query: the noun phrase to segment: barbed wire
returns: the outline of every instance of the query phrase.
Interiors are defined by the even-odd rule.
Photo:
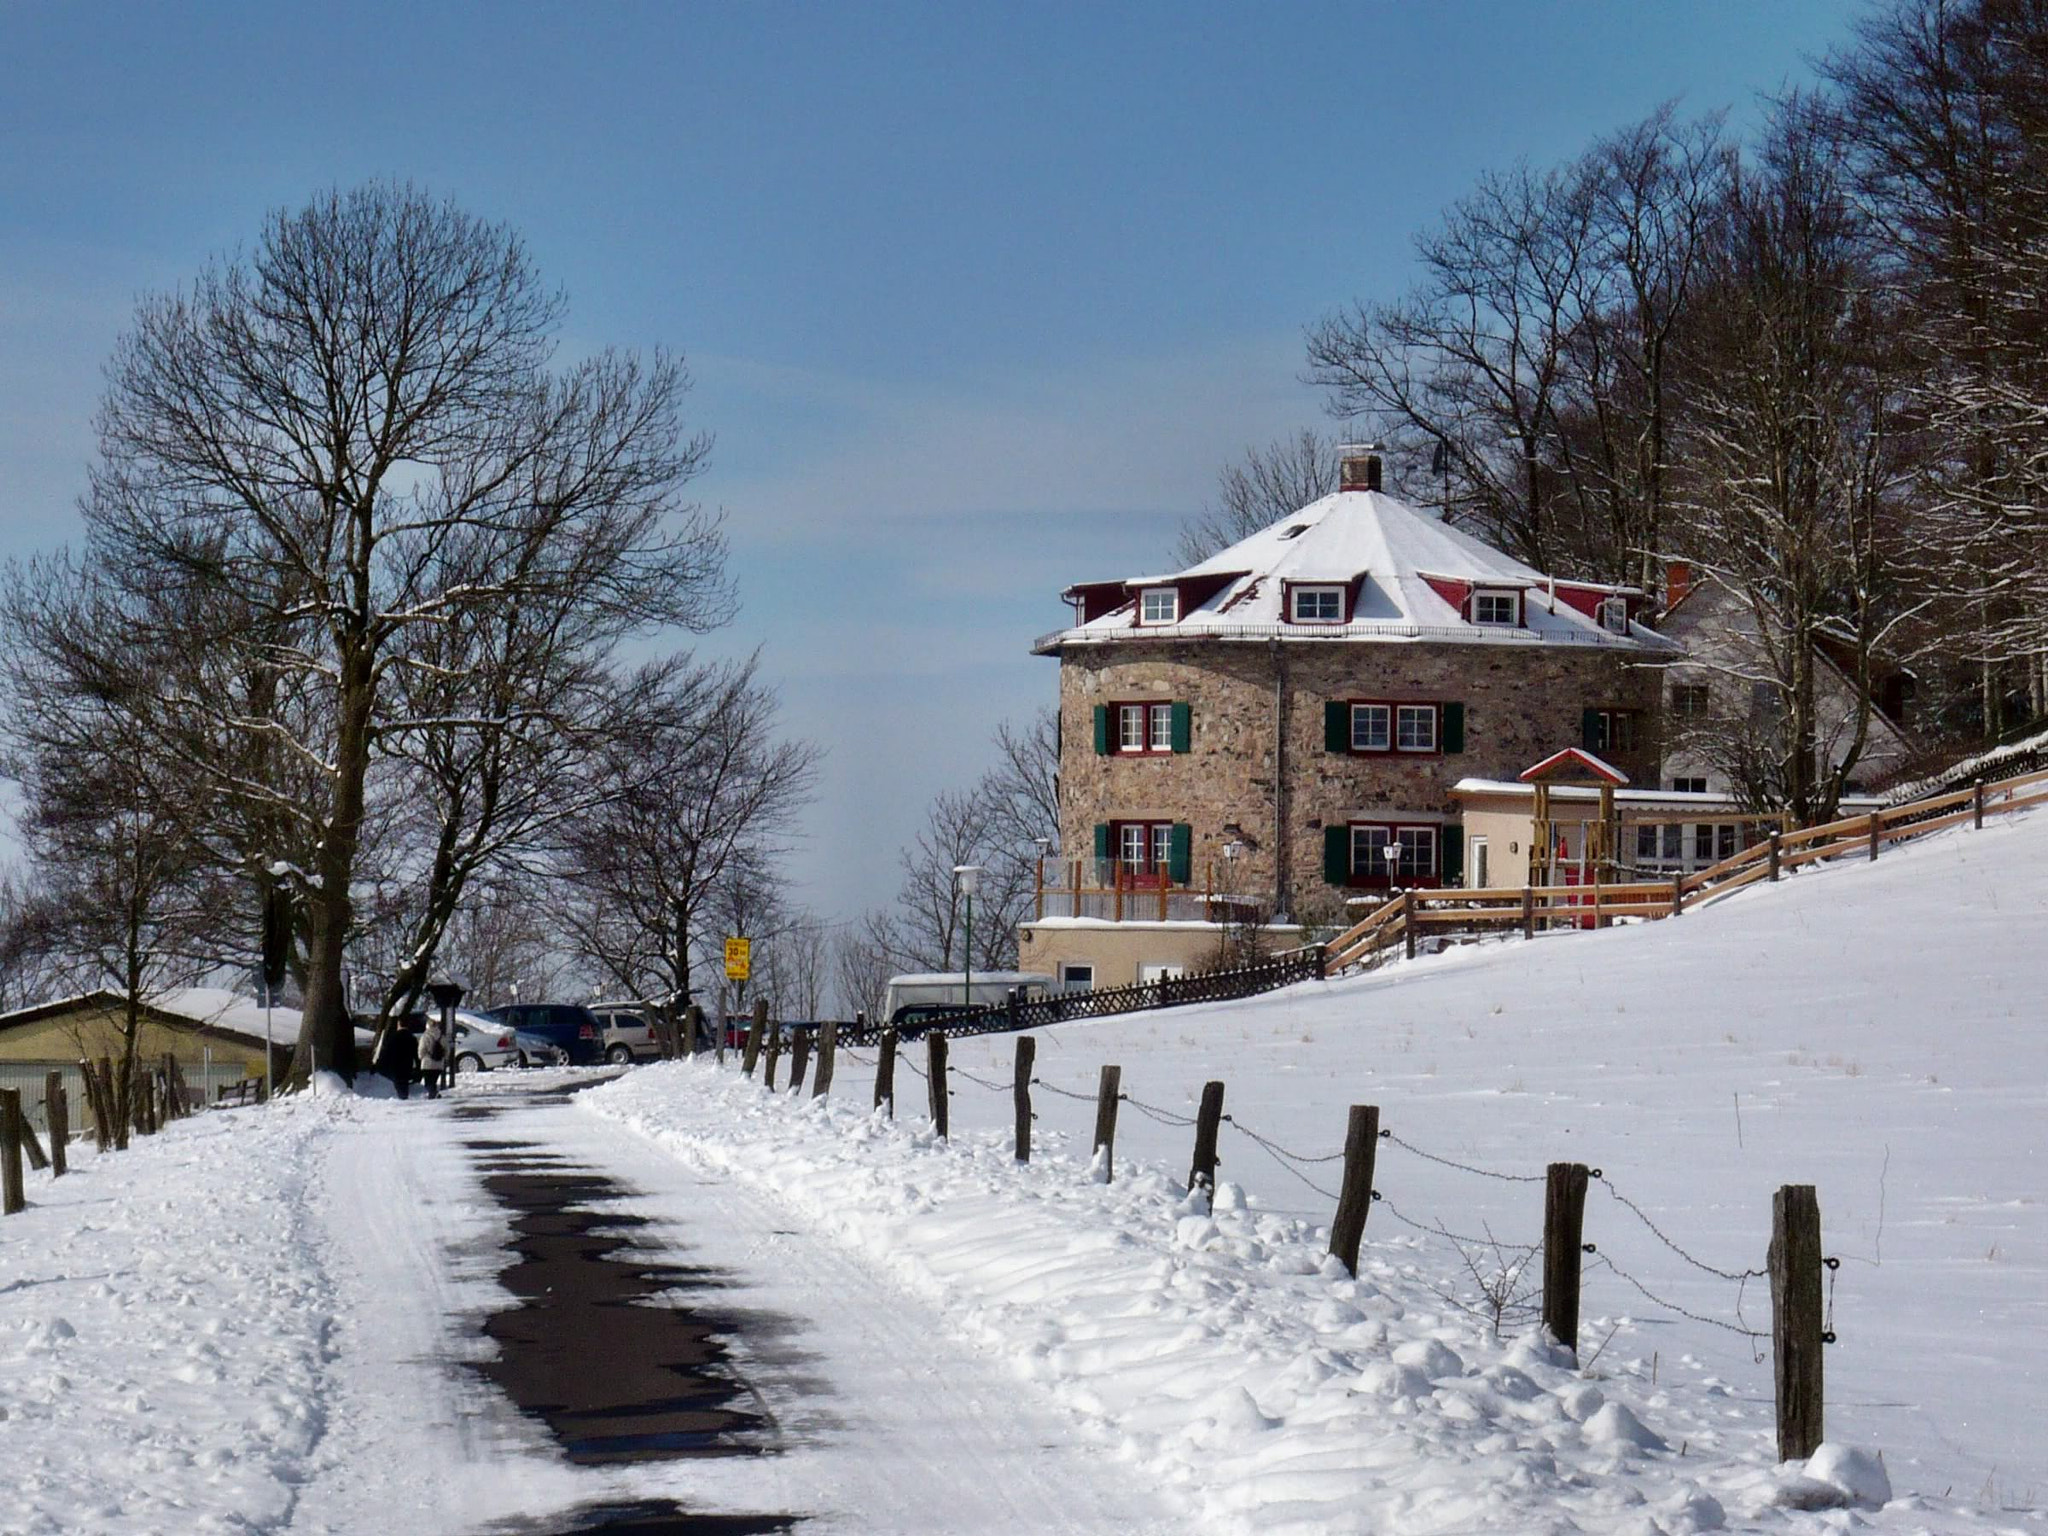
[[[1401,1137],[1389,1129],[1382,1128],[1379,1133],[1382,1138],[1425,1160],[1475,1175],[1505,1182],[1522,1184],[1547,1182],[1547,1175],[1516,1175],[1497,1171],[1462,1162],[1426,1151]]]
[[[1490,1234],[1482,1238],[1451,1232],[1440,1223],[1427,1223],[1410,1217],[1375,1189],[1372,1196],[1375,1202],[1383,1206],[1395,1220],[1426,1235],[1442,1237],[1462,1247],[1509,1248],[1534,1254],[1542,1251],[1543,1245],[1540,1241],[1534,1245],[1506,1243]]]
[[[1771,1336],[1748,1326],[1742,1313],[1739,1293],[1737,1309],[1738,1324],[1696,1312],[1672,1302],[1651,1291],[1640,1280],[1618,1266],[1605,1253],[1597,1254],[1594,1267],[1604,1267],[1627,1283],[1654,1305],[1695,1322],[1727,1331],[1750,1341],[1755,1363],[1761,1364],[1766,1355],[1758,1347],[1760,1341],[1768,1340]]]
[[[1767,1273],[1765,1269],[1726,1270],[1704,1262],[1684,1249],[1672,1239],[1633,1201],[1621,1193],[1601,1170],[1592,1170],[1592,1178],[1606,1189],[1610,1195],[1627,1208],[1671,1251],[1702,1272],[1730,1281],[1745,1283],[1751,1279],[1763,1278]]]
[[[1034,1076],[1031,1080],[1032,1085],[1041,1087],[1059,1096],[1080,1102],[1091,1103],[1095,1102],[1096,1095],[1072,1092]]]
[[[1222,1123],[1229,1124],[1262,1144],[1270,1151],[1295,1163],[1307,1165],[1325,1164],[1341,1160],[1344,1154],[1341,1150],[1335,1153],[1319,1156],[1310,1156],[1292,1152],[1245,1126],[1228,1113],[1221,1117]]]
[[[1195,1117],[1187,1117],[1141,1101],[1125,1092],[1118,1096],[1134,1109],[1159,1123],[1176,1127],[1191,1127],[1197,1124]]]

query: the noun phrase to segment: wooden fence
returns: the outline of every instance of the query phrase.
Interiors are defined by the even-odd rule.
[[[1804,865],[1846,858],[1875,860],[1885,846],[1964,824],[1981,828],[1986,818],[2048,803],[2048,771],[2037,771],[1906,802],[1886,809],[1788,833],[1777,833],[1705,869],[1659,881],[1404,892],[1380,906],[1327,945],[1329,972],[1376,964],[1397,950],[1412,957],[1421,939],[1432,934],[1520,930],[1527,938],[1546,931],[1607,926],[1614,918],[1673,918],[1755,883],[1775,880]]]
[[[1014,996],[1003,1003],[932,1015],[906,1022],[894,1031],[899,1039],[914,1039],[938,1030],[952,1037],[1028,1030],[1080,1019],[1111,1016],[1160,1007],[1240,999],[1306,980],[1325,976],[1323,946],[1309,946],[1243,966],[1192,975],[1162,977],[1154,981],[1025,999]],[[842,1042],[864,1045],[877,1044],[887,1024],[861,1022],[838,1025]]]

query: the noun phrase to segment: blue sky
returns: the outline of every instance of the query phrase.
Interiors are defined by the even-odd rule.
[[[1406,286],[1411,236],[1487,167],[1561,159],[1667,99],[1752,120],[1756,94],[1806,80],[1808,59],[1843,40],[1862,7],[1847,0],[1468,4],[610,5],[5,5],[0,28],[0,557],[73,538],[101,366],[142,292],[172,286],[316,188],[380,177],[411,179],[518,228],[572,305],[568,346],[667,346],[690,360],[693,422],[717,438],[699,499],[727,514],[744,611],[712,649],[761,652],[793,730],[827,747],[826,770],[795,866],[799,897],[840,918],[891,894],[896,856],[934,791],[973,778],[995,725],[1052,700],[1055,664],[1028,655],[1030,638],[1061,623],[1064,583],[1161,567],[1179,524],[1241,448],[1321,419],[1318,395],[1299,382],[1302,328],[1332,307]]]

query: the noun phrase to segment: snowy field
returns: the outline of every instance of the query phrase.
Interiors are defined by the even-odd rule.
[[[78,1148],[71,1178],[30,1174],[30,1211],[0,1221],[0,1434],[13,1482],[0,1533],[555,1531],[561,1524],[505,1524],[609,1496],[662,1494],[711,1510],[784,1510],[826,1531],[1600,1532],[2048,1531],[2048,1226],[2039,1153],[2048,1130],[2048,817],[2035,815],[1759,889],[1673,923],[1480,947],[1265,998],[1041,1033],[1036,1161],[1009,1158],[1009,1038],[955,1042],[952,1145],[933,1141],[907,1064],[893,1124],[867,1115],[869,1071],[844,1056],[830,1103],[776,1096],[708,1063],[649,1066],[515,1122],[565,1156],[631,1183],[648,1235],[728,1274],[744,1301],[795,1321],[790,1349],[746,1362],[790,1444],[770,1460],[576,1469],[473,1375],[505,1236],[446,1108],[329,1094],[197,1118],[104,1159]],[[1836,1254],[1826,1456],[1803,1471],[1773,1464],[1769,1367],[1741,1329],[1768,1326],[1768,1287],[1719,1277],[1762,1265],[1774,1188],[1817,1184],[1827,1253]],[[1541,1173],[1551,1158],[1595,1164],[1579,1371],[1510,1318],[1499,1334],[1474,1309],[1479,1285],[1540,1228]],[[1227,1125],[1217,1210],[1187,1200],[1188,1113],[1212,1076],[1241,1125],[1306,1158],[1337,1152],[1349,1103],[1379,1104],[1386,1128],[1358,1280],[1323,1261],[1334,1162],[1289,1163]],[[1125,1072],[1114,1182],[1092,1178],[1085,1155],[1098,1067]],[[517,1097],[590,1074],[518,1073],[464,1083],[462,1096]]]

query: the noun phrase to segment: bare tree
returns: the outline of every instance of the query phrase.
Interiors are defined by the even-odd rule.
[[[1755,167],[1735,177],[1713,251],[1689,360],[1691,405],[1683,427],[1690,551],[1738,596],[1751,643],[1737,665],[1755,703],[1743,724],[1752,795],[1809,823],[1828,820],[1868,740],[1873,663],[1913,608],[1898,586],[1903,554],[1898,500],[1907,461],[1899,406],[1898,317],[1872,265],[1869,227],[1850,193],[1840,152],[1804,102],[1782,106]],[[1828,711],[1823,673],[1829,650],[1846,657],[1854,703],[1844,738],[1823,751]]]
[[[541,285],[517,237],[407,187],[371,185],[272,216],[250,257],[210,264],[187,291],[145,299],[111,363],[86,514],[90,559],[124,586],[122,622],[105,640],[118,653],[148,656],[165,685],[127,698],[153,760],[173,764],[210,795],[291,824],[283,842],[303,852],[287,866],[305,921],[306,1009],[294,1074],[301,1079],[317,1059],[348,1070],[353,1052],[341,982],[373,764],[386,731],[405,727],[392,677],[428,636],[482,613],[577,595],[585,644],[596,653],[653,624],[703,628],[727,612],[718,526],[676,499],[706,450],[677,426],[677,403],[688,381],[677,361],[607,354],[558,370],[550,366],[563,303]],[[164,622],[168,611],[236,606],[255,621],[193,633]],[[281,795],[274,775],[246,771],[253,756],[306,786]],[[249,680],[250,688],[222,693],[219,675]]]
[[[1217,500],[1183,525],[1173,558],[1190,567],[1338,489],[1340,469],[1337,438],[1306,428],[1292,437],[1278,439],[1261,448],[1253,447],[1219,473]]]
[[[693,1001],[693,953],[707,938],[705,920],[718,893],[746,895],[736,877],[770,869],[786,851],[792,817],[810,795],[817,753],[810,745],[776,738],[776,697],[757,680],[755,661],[733,664],[670,662],[642,675],[647,703],[641,725],[591,764],[595,782],[590,809],[564,828],[556,863],[571,897],[564,911],[571,943],[608,985],[628,996],[681,1009]]]
[[[883,909],[869,911],[853,924],[833,935],[830,947],[831,978],[839,1009],[847,1013],[872,1012],[881,1007],[889,977],[900,969],[897,958],[899,948],[890,914]]]

